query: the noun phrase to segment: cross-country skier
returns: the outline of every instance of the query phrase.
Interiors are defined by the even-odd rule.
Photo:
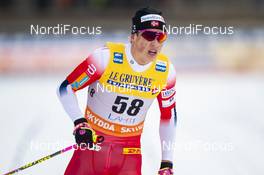
[[[140,149],[140,139],[146,114],[154,99],[157,98],[161,114],[160,119],[160,138],[161,142],[174,142],[175,129],[176,125],[175,91],[176,73],[172,64],[168,58],[160,52],[167,35],[164,31],[165,22],[160,11],[149,8],[144,8],[137,11],[135,15],[132,19],[132,30],[130,38],[130,43],[126,44],[109,42],[104,47],[97,49],[73,70],[61,84],[58,89],[58,96],[65,110],[72,120],[75,126],[73,131],[77,145],[86,145],[88,149],[76,149],[64,174],[66,175],[141,175],[141,167],[142,159]],[[162,150],[162,160],[158,175],[172,175],[173,162],[172,150]],[[87,106],[84,115],[79,107],[75,92],[89,86],[88,91]],[[95,148],[99,150],[95,151],[90,150]]]

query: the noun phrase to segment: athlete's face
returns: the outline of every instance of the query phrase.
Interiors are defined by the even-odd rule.
[[[163,43],[163,41],[157,41],[161,39],[158,39],[156,36],[154,40],[150,41],[148,39],[152,37],[150,36],[145,36],[150,34],[152,33],[142,33],[145,31],[141,31],[139,32],[131,35],[131,47],[132,45],[131,51],[136,60],[139,64],[146,64],[155,60],[157,56],[157,55],[161,50]],[[156,29],[148,29],[147,31],[162,33],[162,30]]]

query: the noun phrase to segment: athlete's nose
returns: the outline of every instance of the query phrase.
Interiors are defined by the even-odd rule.
[[[152,41],[151,42],[151,46],[156,47],[160,45],[160,44],[157,39],[157,37]]]
[[[153,39],[155,40],[151,41],[150,46],[152,48],[157,49],[158,48],[160,44],[157,40],[158,39]]]

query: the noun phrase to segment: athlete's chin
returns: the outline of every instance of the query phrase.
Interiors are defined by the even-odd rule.
[[[148,61],[150,62],[154,61],[157,57],[157,54],[148,54],[147,57]]]

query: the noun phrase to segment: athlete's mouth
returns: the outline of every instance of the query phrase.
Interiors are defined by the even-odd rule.
[[[154,56],[157,54],[157,50],[152,50],[154,49],[148,51],[148,53],[149,55]]]

